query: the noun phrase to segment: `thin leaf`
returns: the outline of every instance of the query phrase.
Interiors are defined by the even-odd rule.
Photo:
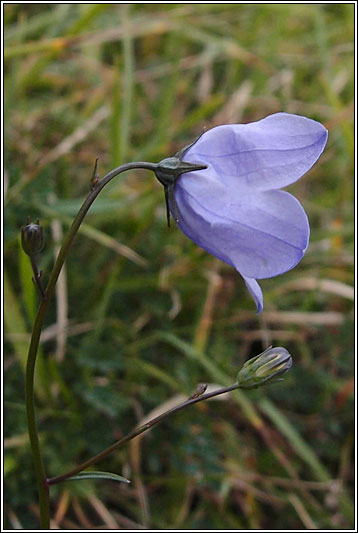
[[[87,472],[81,472],[77,474],[66,479],[65,481],[73,481],[87,479],[95,479],[95,480],[99,479],[112,480],[112,481],[129,483],[131,481],[119,475],[112,473],[108,472],[96,471],[89,471]]]

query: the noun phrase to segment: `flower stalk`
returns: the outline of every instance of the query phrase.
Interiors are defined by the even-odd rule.
[[[91,182],[90,192],[79,210],[64,240],[49,278],[46,290],[43,289],[40,281],[41,275],[38,271],[34,256],[41,250],[43,243],[42,229],[38,223],[30,224],[27,220],[27,225],[22,228],[22,243],[24,250],[30,257],[34,275],[34,280],[39,289],[42,298],[34,324],[29,349],[26,368],[25,387],[26,406],[29,436],[36,476],[39,497],[41,524],[42,529],[49,529],[50,516],[49,501],[49,484],[42,458],[36,420],[34,393],[34,378],[36,362],[41,332],[47,312],[60,272],[67,257],[74,239],[89,209],[101,191],[113,178],[126,171],[134,169],[144,169],[153,171],[157,177],[164,171],[173,175],[173,185],[178,176],[185,172],[198,170],[207,167],[202,165],[190,165],[179,160],[174,169],[168,168],[164,161],[159,163],[143,162],[134,162],[121,165],[108,173],[99,181],[97,171],[97,159]],[[89,461],[89,465],[111,453],[111,449],[100,454]],[[84,465],[76,469],[76,473],[82,470]],[[135,433],[132,438],[147,428]]]
[[[34,376],[37,356],[41,332],[47,312],[49,304],[55,288],[58,277],[76,235],[81,224],[92,204],[104,187],[115,177],[123,172],[133,169],[147,169],[155,172],[157,165],[149,162],[136,162],[122,165],[114,169],[107,174],[98,182],[92,184],[91,190],[75,218],[66,236],[55,263],[49,278],[48,284],[41,300],[33,328],[29,349],[27,361],[25,383],[25,390],[26,406],[29,436],[36,476],[39,498],[41,525],[42,529],[49,529],[50,520],[49,497],[49,488],[47,480],[41,452],[36,420],[35,410],[34,389]],[[32,240],[28,238],[28,243]]]

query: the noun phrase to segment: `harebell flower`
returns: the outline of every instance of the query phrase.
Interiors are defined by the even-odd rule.
[[[206,251],[232,266],[241,274],[256,303],[258,313],[263,310],[263,295],[257,280],[277,276],[295,267],[307,250],[310,230],[307,215],[298,200],[289,193],[280,189],[296,181],[311,168],[320,156],[326,144],[328,133],[322,124],[306,117],[280,112],[258,121],[246,124],[232,124],[215,127],[201,135],[196,142],[179,152],[173,157],[158,164],[161,173],[177,159],[179,165],[197,165],[194,171],[184,169],[180,175],[174,176],[169,186],[157,175],[165,187],[167,203],[174,218],[185,235]]]

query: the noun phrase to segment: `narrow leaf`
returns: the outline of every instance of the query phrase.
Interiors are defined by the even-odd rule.
[[[77,474],[66,479],[65,481],[71,481],[87,479],[102,479],[115,481],[120,482],[130,483],[130,480],[116,474],[108,472],[96,471],[87,471],[85,472],[81,472]]]

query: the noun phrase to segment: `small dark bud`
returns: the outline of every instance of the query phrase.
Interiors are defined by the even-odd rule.
[[[205,393],[205,392],[207,388],[207,384],[199,384],[197,388],[193,394],[189,397],[189,400],[194,399],[200,396]]]
[[[43,246],[43,228],[39,225],[39,221],[37,219],[36,223],[30,223],[28,218],[27,223],[21,229],[21,239],[22,247],[25,253],[30,256],[34,256],[42,250]]]
[[[99,181],[99,174],[97,174],[97,170],[99,158],[96,158],[95,164],[91,181],[91,190],[93,191]]]

